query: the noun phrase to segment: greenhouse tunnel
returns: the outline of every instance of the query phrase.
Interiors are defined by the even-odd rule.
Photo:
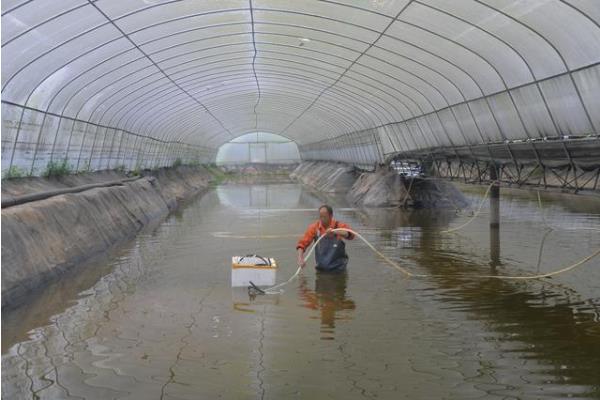
[[[1,19],[2,320],[2,398],[139,398],[398,398],[402,386],[407,398],[469,398],[499,394],[514,398],[599,396],[600,343],[598,317],[600,182],[600,0],[2,0]],[[303,268],[302,232],[324,213],[357,229],[333,235],[347,245],[350,264],[345,278],[331,281]],[[243,300],[230,300],[229,285],[245,255],[261,255],[270,268],[272,256],[283,291],[246,281]],[[493,336],[498,348],[470,340],[469,328],[479,338]],[[330,237],[317,230],[328,225],[321,220],[303,239]],[[331,361],[331,369],[312,366],[315,359]],[[528,365],[527,345],[540,365]],[[505,333],[522,347],[510,348]],[[515,379],[506,367],[526,374]],[[450,378],[453,366],[463,378]],[[544,376],[541,365],[554,368]],[[229,386],[227,376],[240,378]]]
[[[368,166],[398,156],[405,158],[492,160],[517,166],[538,162],[542,167],[564,165],[577,170],[597,167],[597,141],[600,124],[600,15],[596,1],[451,1],[447,0],[383,1],[112,1],[4,1],[2,7],[2,172],[16,167],[25,174],[41,174],[49,161],[67,160],[74,170],[168,166],[177,158],[213,162],[219,146],[246,132],[263,131],[283,135],[298,143],[303,160],[332,160]]]

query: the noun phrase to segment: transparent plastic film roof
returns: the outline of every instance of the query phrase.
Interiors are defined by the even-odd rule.
[[[175,159],[212,163],[220,146],[246,133],[259,131],[281,135],[298,144],[302,158],[344,161],[357,164],[380,162],[394,155],[428,150],[573,136],[597,136],[600,128],[600,0],[356,0],[352,1],[116,0],[4,0],[2,4],[2,170],[17,167],[36,175],[50,162],[67,161],[76,170],[170,165]]]

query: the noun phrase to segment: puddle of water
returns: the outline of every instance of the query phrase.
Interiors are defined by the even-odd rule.
[[[42,300],[3,316],[3,337],[2,388],[4,398],[117,398],[121,399],[182,398],[428,398],[600,398],[600,286],[600,263],[597,259],[566,275],[542,281],[518,282],[467,279],[463,274],[511,274],[549,271],[582,258],[600,246],[600,236],[589,230],[545,231],[545,225],[564,227],[600,227],[600,220],[587,203],[578,210],[576,197],[567,206],[553,199],[545,199],[543,220],[535,196],[508,195],[501,200],[503,217],[499,238],[490,238],[486,213],[455,235],[439,232],[466,221],[468,213],[374,210],[358,211],[336,200],[337,218],[349,223],[392,259],[416,273],[445,275],[422,279],[407,279],[375,257],[365,245],[355,240],[347,246],[351,261],[346,275],[317,274],[310,267],[280,295],[249,298],[244,288],[231,288],[231,256],[258,253],[278,260],[277,281],[285,280],[295,271],[295,236],[317,217],[316,208],[323,200],[293,184],[254,185],[232,184],[218,187],[170,217],[156,229],[142,234],[107,263],[80,271],[75,280],[52,286]],[[468,195],[477,203],[482,193],[474,191]]]

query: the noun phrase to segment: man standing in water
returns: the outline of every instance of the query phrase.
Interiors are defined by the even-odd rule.
[[[298,265],[302,267],[306,265],[304,258],[304,253],[306,249],[313,241],[317,241],[320,237],[324,236],[317,245],[315,251],[316,267],[317,271],[338,272],[345,271],[348,261],[348,257],[345,250],[345,244],[342,238],[351,240],[355,237],[349,232],[342,231],[332,232],[334,229],[341,228],[351,229],[349,225],[335,220],[333,217],[333,209],[328,205],[322,205],[319,209],[319,219],[310,225],[303,236],[298,242],[296,247],[298,256]]]

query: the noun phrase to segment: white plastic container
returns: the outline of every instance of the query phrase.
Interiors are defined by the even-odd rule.
[[[277,265],[275,260],[271,258],[265,258],[254,256],[234,256],[232,258],[231,283],[232,287],[249,287],[251,281],[257,286],[271,286],[275,284],[276,278]]]

